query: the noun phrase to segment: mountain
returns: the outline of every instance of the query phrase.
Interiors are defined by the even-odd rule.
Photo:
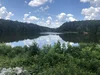
[[[86,32],[94,34],[96,34],[100,32],[100,20],[84,20],[86,21],[81,21],[67,22],[65,23],[55,30],[58,32],[77,32],[81,33]]]
[[[36,24],[29,23],[25,23],[21,22],[8,20],[0,19],[0,35],[7,35],[5,36],[9,35],[7,36],[12,35],[20,35],[33,34],[31,35],[36,34],[42,32],[73,32],[84,33],[88,33],[95,34],[100,33],[100,20],[89,20],[81,21],[67,22],[62,25],[58,28],[54,29],[56,28],[51,28],[40,26]]]
[[[8,20],[0,19],[0,35],[4,35],[13,34],[22,34],[20,35],[29,34],[36,34],[40,32],[49,32],[54,30],[54,29],[46,27],[41,26],[34,24],[30,23],[26,23],[15,21]]]

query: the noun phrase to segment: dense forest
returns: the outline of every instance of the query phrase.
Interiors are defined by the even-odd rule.
[[[12,34],[11,35],[17,34],[15,35],[20,34],[18,35],[22,34],[20,35],[28,34],[32,34],[41,32],[52,31],[52,29],[50,28],[45,27],[34,24],[30,23],[25,23],[16,21],[6,20],[0,19],[0,34],[2,35],[6,35],[4,34],[8,35]]]
[[[51,28],[45,27],[30,23],[25,23],[16,21],[6,20],[0,19],[0,33],[1,35],[5,34],[8,35],[6,34],[11,34],[11,35],[16,33],[17,34],[22,34],[20,35],[28,34],[32,34],[42,32],[75,32],[82,33],[86,32],[90,33],[94,35],[95,33],[95,35],[99,33],[100,31],[100,20],[89,20],[81,21],[67,22],[63,24],[58,28]]]
[[[84,20],[86,21],[81,21],[67,22],[63,24],[63,25],[56,29],[56,31],[63,32],[77,32],[82,33],[87,32],[92,34],[96,34],[95,35],[99,33],[100,31],[100,20]]]
[[[22,68],[28,71],[28,74],[24,74],[23,71],[21,74],[17,74],[20,75],[51,75],[100,75],[100,45],[98,44],[92,44],[94,43],[88,44],[80,43],[80,45],[78,46],[72,46],[71,47],[70,42],[66,48],[66,45],[64,44],[61,46],[60,42],[58,40],[58,43],[55,43],[54,46],[47,45],[43,46],[44,47],[40,49],[36,43],[34,43],[29,47],[25,46],[23,47],[17,46],[19,47],[14,47],[8,46],[4,44],[0,44],[0,65],[1,69],[0,70],[2,70],[2,68],[9,68],[20,67],[24,67]],[[7,71],[11,73],[2,74],[5,75],[17,75],[12,72],[14,71]]]

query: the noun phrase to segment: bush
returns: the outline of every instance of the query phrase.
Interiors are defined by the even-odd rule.
[[[6,46],[5,44],[1,45],[0,46],[0,67],[3,68],[15,67],[20,66],[18,67],[23,67],[29,72],[34,75],[67,75],[65,74],[70,75],[100,75],[100,46],[97,44],[81,44],[77,47],[74,47],[69,44],[67,48],[65,44],[61,45],[59,41],[58,42],[57,44],[56,42],[54,46],[46,45],[42,47],[44,48],[39,48],[37,44],[35,43],[28,47],[27,46],[21,47],[16,47]]]

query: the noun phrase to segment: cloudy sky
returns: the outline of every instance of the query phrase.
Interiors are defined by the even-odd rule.
[[[17,20],[23,22],[34,23],[42,26],[53,27],[51,28],[55,27],[59,27],[62,24],[67,21],[71,21],[86,20],[91,20],[98,19],[96,20],[100,19],[100,0],[0,0],[0,18],[4,19]]]

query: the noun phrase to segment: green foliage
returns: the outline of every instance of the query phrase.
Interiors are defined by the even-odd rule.
[[[39,49],[40,50],[37,44],[37,43],[34,42],[29,48],[30,52],[29,50],[29,55],[32,56],[33,56],[39,53]]]
[[[16,47],[7,46],[4,44],[0,44],[0,66],[1,68],[18,67],[22,67],[28,70],[28,72],[29,72],[34,75],[100,75],[100,45],[98,44],[86,44],[82,43],[78,46],[72,46],[69,44],[68,44],[67,48],[65,44],[61,45],[61,44],[58,40],[58,43],[55,43],[54,46],[47,45],[43,46],[44,47],[40,49],[37,44],[38,43],[34,43],[28,47],[27,46],[21,47],[20,46]]]
[[[99,30],[100,32],[100,21],[98,20],[84,20],[86,21],[82,21],[68,22],[64,23],[63,25],[56,29],[58,30],[55,31],[64,32],[76,32],[80,33],[88,32],[90,34],[97,35],[99,32],[100,34]],[[84,33],[86,34],[88,33]]]
[[[26,23],[15,21],[8,20],[0,19],[0,35],[7,35],[5,36],[10,35],[22,35],[31,34],[35,33],[35,34],[40,32],[44,32],[49,31],[47,32],[51,31],[54,31],[54,29],[46,27],[41,26],[34,24],[30,23]]]

